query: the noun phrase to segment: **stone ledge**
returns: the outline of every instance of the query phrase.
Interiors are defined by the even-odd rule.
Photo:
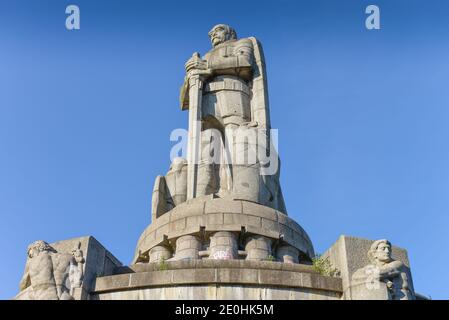
[[[187,260],[183,261],[167,262],[163,265],[156,263],[136,265],[120,268],[116,270],[119,274],[97,278],[94,293],[98,293],[131,290],[154,287],[160,287],[184,285],[217,284],[253,285],[265,287],[303,288],[330,291],[342,294],[342,282],[340,278],[322,276],[314,271],[311,266],[280,263],[276,262],[235,260]]]
[[[303,264],[292,264],[279,262],[265,261],[237,260],[224,260],[203,259],[199,260],[190,260],[168,261],[164,262],[164,269],[170,270],[183,269],[194,269],[217,268],[260,269],[293,271],[307,273],[313,273],[318,274],[313,268],[312,266]],[[143,272],[158,271],[162,268],[160,263],[143,263],[124,267],[119,267],[115,269],[115,274],[136,273]]]
[[[277,287],[304,288],[342,293],[342,288],[341,279],[322,276],[318,274],[277,270],[255,269],[217,268],[204,268],[200,269],[180,269],[132,273],[109,276],[97,278],[94,294],[109,292],[130,290],[153,287],[159,287],[183,285],[214,284],[255,285],[266,287]]]

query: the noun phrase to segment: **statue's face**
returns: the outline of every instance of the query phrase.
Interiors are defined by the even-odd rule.
[[[226,41],[228,38],[227,30],[222,26],[218,26],[214,28],[209,34],[211,42],[214,47]]]
[[[375,259],[378,261],[386,263],[391,261],[392,260],[391,255],[391,248],[389,244],[385,243],[380,243],[378,246],[376,251],[374,255]]]

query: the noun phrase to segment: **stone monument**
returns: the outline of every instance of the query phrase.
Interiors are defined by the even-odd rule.
[[[264,57],[260,43],[254,38],[237,39],[237,34],[230,26],[219,24],[212,28],[209,35],[213,48],[201,58],[197,52],[185,63],[186,74],[180,97],[181,109],[189,111],[189,132],[187,160],[175,157],[167,174],[156,178],[152,203],[152,223],[143,233],[138,243],[134,263],[141,263],[205,258],[218,260],[241,259],[260,261],[279,258],[292,263],[310,262],[314,254],[312,243],[304,230],[287,215],[279,180],[279,161],[276,151],[271,143],[267,84]],[[270,167],[272,174],[266,174]],[[266,154],[271,154],[267,162]]]
[[[25,273],[17,299],[298,299],[355,299],[359,298],[414,299],[414,294],[408,259],[390,257],[391,245],[387,242],[342,237],[324,256],[339,272],[331,276],[320,271],[313,265],[315,254],[311,240],[302,227],[288,216],[279,180],[280,164],[271,130],[265,60],[260,42],[252,37],[238,39],[236,31],[228,25],[218,24],[209,31],[212,49],[202,56],[195,52],[185,65],[185,76],[180,95],[180,107],[189,113],[187,158],[174,158],[166,175],[156,177],[152,197],[151,222],[139,238],[132,263],[125,267],[92,237],[73,239],[50,245],[40,240],[30,246]],[[366,274],[373,268],[379,271],[375,280],[376,294],[367,289]],[[372,261],[367,261],[366,254],[369,250]],[[393,255],[404,250],[393,248]],[[350,247],[355,242],[364,244]]]

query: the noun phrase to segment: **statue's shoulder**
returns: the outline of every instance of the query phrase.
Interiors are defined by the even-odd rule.
[[[253,47],[253,45],[255,38],[243,38],[235,41],[235,46],[242,46]]]

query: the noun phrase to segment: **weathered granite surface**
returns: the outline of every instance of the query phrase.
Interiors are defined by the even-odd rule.
[[[322,276],[313,270],[312,266],[276,262],[262,261],[232,260],[185,260],[172,262],[141,264],[116,269],[117,275],[98,277],[93,297],[99,299],[257,299],[340,299],[342,291],[341,278]]]
[[[270,249],[264,256],[260,256],[260,260],[266,259],[270,255],[283,261],[284,257],[293,255],[291,262],[310,261],[314,254],[314,250],[310,238],[300,225],[283,213],[269,207],[248,201],[230,198],[213,198],[213,196],[206,196],[190,200],[177,206],[154,221],[142,234],[138,242],[134,262],[145,261],[149,262],[149,253],[152,248],[164,246],[176,257],[177,239],[187,235],[196,236],[198,240],[198,251],[202,250],[209,246],[210,239],[215,233],[225,231],[234,233],[242,242],[240,250],[250,249],[252,245],[243,243],[256,235],[264,237],[265,241],[271,241],[268,245]],[[276,248],[284,246],[292,249],[282,248],[282,257],[276,254]],[[250,254],[247,258],[255,257]]]
[[[195,300],[339,300],[339,294],[335,292],[302,288],[291,288],[287,289],[278,287],[245,285],[223,285],[197,285],[193,286],[187,285],[182,285],[174,287],[164,287],[103,293],[98,295],[98,300]]]

